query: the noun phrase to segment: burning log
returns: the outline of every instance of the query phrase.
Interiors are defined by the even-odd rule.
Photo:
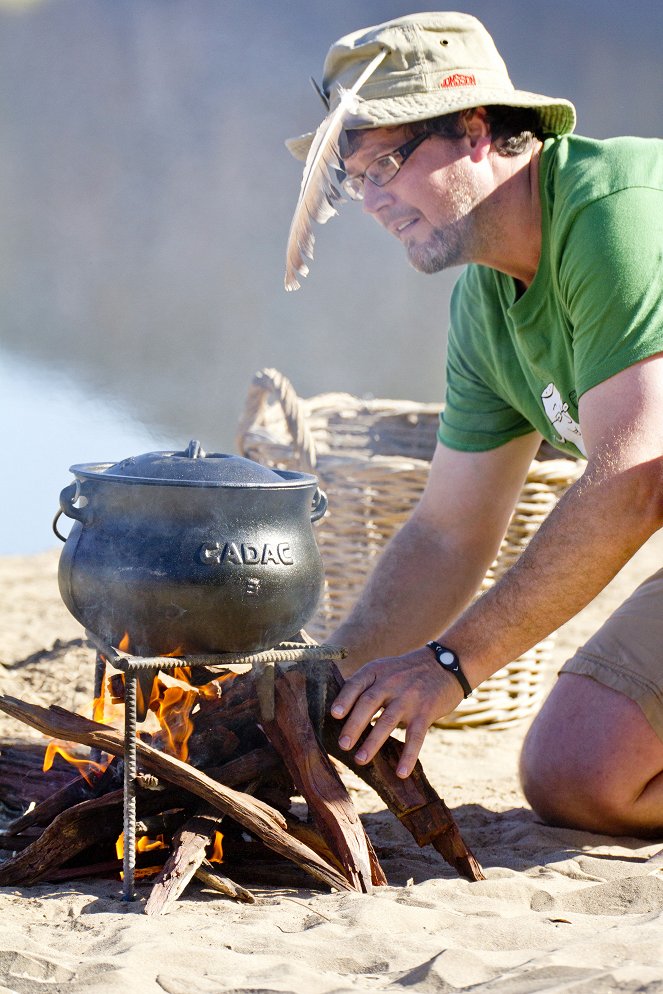
[[[81,802],[68,810],[60,813],[30,846],[10,859],[0,864],[0,886],[30,885],[48,877],[49,871],[58,867],[89,847],[91,838],[98,844],[116,839],[122,825],[122,791],[118,790],[99,798]]]
[[[152,914],[165,913],[193,878],[235,899],[249,901],[253,896],[209,863],[213,841],[223,818],[225,839],[230,838],[230,858],[224,854],[224,862],[235,867],[233,851],[265,852],[260,843],[289,862],[270,863],[270,873],[297,866],[329,888],[366,891],[387,881],[331,756],[343,762],[373,787],[421,845],[431,844],[468,880],[482,879],[481,868],[465,845],[447,807],[428,783],[419,764],[406,782],[395,775],[401,744],[390,739],[373,762],[361,768],[337,748],[338,724],[329,715],[329,705],[343,681],[333,664],[318,661],[274,666],[271,689],[253,673],[234,674],[194,670],[181,698],[186,704],[180,718],[191,717],[184,735],[189,763],[167,753],[173,746],[166,734],[141,732],[136,747],[141,772],[136,779],[136,802],[143,829],[157,832],[155,821],[161,821],[166,847],[150,854],[159,874],[145,909]],[[78,776],[11,824],[4,838],[16,855],[0,864],[0,885],[26,884],[100,872],[116,872],[120,864],[102,849],[111,845],[122,828],[122,792],[116,789],[123,776],[124,735],[117,728],[81,717],[56,706],[47,709],[8,697],[0,697],[0,709],[52,737],[78,743],[114,757],[105,772],[97,772],[86,785]],[[292,795],[298,791],[304,796],[312,823],[303,823],[289,812]],[[255,841],[247,846],[240,838],[242,829]],[[156,778],[159,789],[148,789],[148,781]]]
[[[51,823],[56,816],[82,801],[101,796],[111,790],[122,787],[122,773],[117,764],[111,764],[105,771],[97,772],[93,777],[77,775],[70,782],[65,784],[30,810],[10,823],[5,830],[6,835],[17,835],[34,826],[45,826]],[[40,765],[43,777],[43,758]]]
[[[199,813],[185,823],[173,838],[173,850],[157,877],[144,910],[149,915],[164,914],[177,899],[205,860],[208,850],[215,845],[216,836],[220,835],[221,817],[210,813]]]
[[[13,811],[23,811],[31,804],[38,804],[52,795],[54,791],[65,787],[75,780],[79,780],[76,770],[65,761],[56,763],[50,772],[49,776],[45,778],[43,770],[44,744],[35,741],[9,742],[2,740],[0,744],[0,797],[6,806]],[[91,796],[85,791],[86,786],[83,780],[81,799]]]

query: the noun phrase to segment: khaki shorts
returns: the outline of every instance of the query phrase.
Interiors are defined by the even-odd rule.
[[[663,568],[637,588],[634,592],[560,670],[587,676],[625,695],[638,704],[658,736],[663,742]]]

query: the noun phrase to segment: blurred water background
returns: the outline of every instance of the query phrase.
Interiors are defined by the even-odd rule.
[[[301,291],[283,292],[284,246],[302,172],[283,147],[283,138],[315,128],[323,113],[308,76],[318,77],[330,43],[348,31],[422,8],[393,0],[287,0],[0,0],[0,440],[4,463],[0,496],[0,554],[39,551],[57,543],[49,528],[71,462],[114,460],[156,448],[183,447],[196,436],[208,450],[229,451],[253,371],[271,365],[286,373],[303,396],[329,390],[426,400],[443,398],[447,302],[457,272],[426,277],[409,270],[399,246],[351,204],[317,234],[316,259]],[[462,8],[484,20],[519,87],[575,100],[581,133],[597,137],[619,134],[663,135],[662,6],[638,0],[626,6],[599,1],[480,0]]]

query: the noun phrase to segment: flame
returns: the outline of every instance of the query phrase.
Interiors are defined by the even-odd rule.
[[[67,762],[76,767],[89,786],[93,786],[98,778],[107,768],[110,759],[104,763],[79,758],[69,751],[70,748],[75,748],[75,744],[59,742],[58,740],[52,740],[47,744],[42,768],[44,772],[50,770],[57,755],[61,755]]]
[[[119,651],[131,654],[132,652],[132,641],[128,631],[125,631],[119,642],[117,647]],[[184,655],[184,648],[180,645],[169,651],[164,651],[157,654],[166,657],[179,657]]]
[[[141,836],[136,839],[135,853],[148,852],[155,850],[168,850],[168,846],[166,843],[163,835],[159,834],[155,839],[151,839],[147,836]],[[162,868],[161,864],[149,867],[135,868],[134,875],[136,879],[158,873]],[[122,832],[116,841],[115,847],[118,860],[123,860],[124,856],[124,835]],[[123,879],[123,872],[120,870],[120,878]]]
[[[218,829],[215,833],[212,854],[208,857],[211,862],[216,862],[220,863],[223,862],[223,847],[222,843],[223,835]]]
[[[141,836],[136,839],[136,852],[147,852],[158,849],[167,849],[168,847],[165,842],[164,836],[160,834],[154,839],[151,839],[146,835]],[[123,859],[124,855],[124,835],[122,832],[116,841],[115,847],[118,859]]]
[[[188,742],[194,727],[190,715],[198,696],[197,691],[186,684],[167,684],[157,676],[153,685],[149,708],[155,715],[162,732],[156,734],[152,744],[166,753],[184,761],[188,760]],[[175,672],[182,673],[181,669],[177,668]],[[175,677],[178,681],[182,677]]]
[[[153,736],[153,744],[164,752],[184,761],[188,759],[188,741],[194,729],[190,716],[198,697],[217,697],[221,695],[221,684],[236,677],[234,672],[224,673],[205,685],[195,688],[190,685],[191,669],[187,666],[177,666],[165,676],[162,672],[154,679],[147,713],[153,713],[161,729]],[[54,741],[49,743],[44,761],[44,771],[50,768],[57,753],[78,767],[82,776],[90,783],[92,771],[102,772],[106,765],[76,758]],[[119,704],[119,698],[112,696],[111,681],[105,676],[99,697],[93,700],[93,720],[103,723],[106,715],[105,705],[107,690],[111,691],[110,704]],[[136,853],[169,849],[163,835],[158,835],[155,840],[143,835],[136,840]],[[223,862],[223,834],[215,830],[209,861],[219,863]],[[160,871],[161,865],[135,869],[135,878],[148,876]],[[126,630],[118,645],[119,651],[131,652],[131,638]],[[117,858],[122,860],[124,856],[124,834],[120,833],[116,843]],[[162,655],[176,658],[183,655],[183,647],[179,646],[173,650]],[[140,685],[136,688],[140,694]],[[119,678],[124,681],[124,674]]]
[[[99,697],[93,699],[92,710],[92,716],[93,720],[100,723],[104,723],[106,688],[107,679],[104,675]]]
[[[169,677],[167,686],[158,676],[154,679],[147,708],[144,708],[141,685],[137,682],[137,706],[139,711],[154,712],[161,731],[155,733],[154,745],[168,754],[185,761],[188,757],[188,740],[193,730],[193,725],[189,717],[197,696],[197,691],[189,686],[190,668],[185,666],[176,666]],[[132,653],[132,639],[126,630],[118,644],[118,648],[121,652]],[[183,654],[183,647],[179,645],[173,649],[159,654],[175,659]],[[173,679],[178,680],[183,686],[178,688],[170,685]],[[119,703],[118,698],[112,697],[112,703]]]
[[[215,677],[212,681],[197,688],[199,694],[202,698],[217,699],[222,696],[222,689],[220,685],[225,681],[234,679],[238,674],[234,672],[228,672]]]
[[[203,687],[192,687],[190,683],[191,668],[183,665],[157,675],[153,683],[147,708],[146,726],[155,719],[160,731],[155,731],[152,744],[166,753],[184,761],[188,759],[188,742],[194,727],[190,716],[198,697],[218,698],[221,692],[220,684],[226,680],[234,678],[237,674],[231,672],[221,675]],[[101,696],[94,701],[94,719],[104,722],[104,686]],[[118,649],[123,652],[131,652],[132,639],[126,630],[118,643]],[[161,655],[173,658],[183,655],[184,648],[179,646]],[[140,683],[137,688],[139,710],[143,710]],[[110,692],[110,704],[118,704],[121,700]],[[109,679],[108,688],[112,687]]]

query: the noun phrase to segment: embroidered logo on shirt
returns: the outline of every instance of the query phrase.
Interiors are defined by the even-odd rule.
[[[459,73],[455,73],[446,77],[441,81],[440,86],[442,88],[465,86],[476,86],[476,79],[474,75],[468,75]]]
[[[567,441],[572,443],[583,455],[587,455],[579,423],[574,420],[568,412],[568,403],[564,402],[560,393],[556,386],[551,382],[546,387],[542,393],[541,397],[546,414],[557,434],[559,441]]]

